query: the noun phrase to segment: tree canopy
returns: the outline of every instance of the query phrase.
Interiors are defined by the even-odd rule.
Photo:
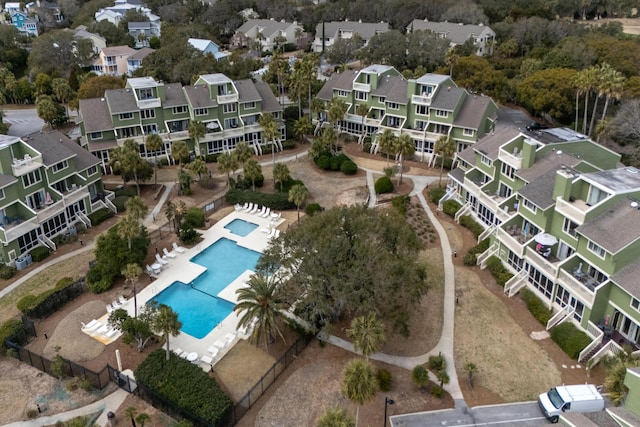
[[[388,321],[394,329],[404,334],[409,334],[410,309],[427,292],[426,269],[417,262],[417,254],[422,245],[415,233],[403,218],[394,211],[383,211],[359,207],[337,207],[305,219],[299,226],[290,230],[272,243],[259,260],[257,270],[271,275],[277,271],[294,273],[286,278],[287,293],[290,303],[297,301],[297,314],[319,329],[337,321],[343,316],[358,316],[371,312]]]

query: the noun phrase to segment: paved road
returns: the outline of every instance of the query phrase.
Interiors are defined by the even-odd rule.
[[[391,427],[451,426],[461,427],[490,426],[502,427],[509,426],[523,427],[548,425],[548,421],[542,414],[536,402],[525,402],[512,404],[484,406],[468,409],[464,408],[399,415],[390,417]]]
[[[45,124],[43,120],[38,117],[36,109],[32,108],[33,109],[14,109],[16,110],[7,109],[3,110],[4,114],[4,122],[11,125],[8,132],[8,135],[21,137],[34,132],[41,130]]]

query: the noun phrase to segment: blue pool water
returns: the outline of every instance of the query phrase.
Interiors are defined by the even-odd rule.
[[[228,224],[223,228],[230,230],[232,233],[243,237],[246,236],[257,228],[258,226],[257,224],[240,219],[235,219]]]
[[[191,283],[187,284],[176,281],[152,299],[159,303],[168,305],[179,315],[179,319],[183,325],[181,331],[199,339],[204,337],[233,310],[234,304],[216,297],[217,294],[247,270],[254,270],[260,253],[238,246],[233,240],[221,238],[190,260],[195,263],[208,268]]]

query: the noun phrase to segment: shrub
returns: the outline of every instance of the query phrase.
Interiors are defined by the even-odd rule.
[[[70,375],[70,367],[67,361],[58,354],[57,354],[51,362],[50,367],[51,374],[55,376],[56,378],[61,379],[66,377]]]
[[[234,405],[230,397],[226,395],[215,380],[206,373],[198,366],[172,354],[169,361],[165,361],[165,349],[158,349],[150,354],[139,366],[135,371],[136,380],[153,390],[165,399],[172,402],[186,412],[190,412],[202,418],[213,425],[217,425]]]
[[[389,193],[393,191],[393,184],[390,178],[389,178],[385,176],[381,177],[377,180],[376,181],[374,185],[375,192],[376,194],[380,194]]]
[[[124,188],[119,188],[114,191],[115,197],[126,197],[128,198],[136,196],[137,194],[136,188],[132,187],[126,188],[128,187],[122,187]]]
[[[199,179],[198,184],[201,188],[212,190],[217,188],[218,186],[218,181],[215,179],[207,176],[203,176],[203,177]]]
[[[0,353],[6,354],[7,349],[6,345],[6,341],[9,340],[17,344],[24,344],[27,338],[23,323],[17,319],[12,319],[3,323],[0,327]]]
[[[392,205],[402,216],[406,216],[408,206],[409,206],[410,201],[410,197],[407,195],[402,195],[394,197],[391,201]]]
[[[323,211],[323,208],[317,203],[311,203],[307,205],[305,209],[305,213],[309,216],[310,216],[314,215]]]
[[[83,286],[77,286],[73,288],[68,288],[77,283],[71,278],[67,277],[59,280],[53,288],[36,295],[28,294],[24,296],[17,302],[16,306],[20,311],[28,316],[42,318],[47,316],[58,309],[69,301],[73,299],[84,291]]]
[[[330,168],[331,161],[330,157],[325,155],[322,155],[317,158],[315,162],[318,167],[324,170],[326,170]]]
[[[282,142],[282,146],[283,150],[287,150],[294,149],[296,144],[295,140],[289,139],[286,140]]]
[[[521,298],[525,303],[529,311],[542,325],[546,326],[547,323],[552,316],[552,312],[548,308],[543,301],[536,296],[533,292],[528,289],[523,289],[520,293]]]
[[[289,192],[292,187],[299,184],[304,186],[304,183],[300,180],[298,180],[290,178],[290,179],[282,183],[282,193],[286,193],[288,198],[288,195]],[[275,188],[279,190],[280,186],[278,184]]]
[[[468,252],[463,258],[463,264],[466,266],[473,266],[477,265],[477,255],[474,253]]]
[[[377,369],[376,375],[380,391],[387,392],[391,390],[392,384],[392,376],[391,372],[386,369]]]
[[[29,419],[33,419],[37,417],[38,416],[38,412],[36,409],[30,408],[32,409],[28,409],[26,414]]]
[[[358,170],[358,167],[353,161],[349,160],[343,162],[340,169],[343,174],[348,175],[352,175],[356,174]]]
[[[280,192],[271,194],[255,192],[248,190],[230,189],[225,196],[225,200],[228,204],[233,205],[237,203],[243,204],[248,202],[252,203],[256,203],[260,205],[269,207],[273,210],[282,210],[293,209],[297,206],[288,200],[288,193]]]
[[[459,224],[467,228],[472,232],[476,239],[481,235],[484,230],[484,228],[478,223],[472,217],[468,215],[462,215],[459,220]]]
[[[95,211],[88,215],[88,217],[91,221],[91,226],[96,226],[108,219],[114,216],[114,212],[107,208],[102,208],[96,211]]]
[[[473,247],[469,249],[468,253],[473,254],[479,254],[484,252],[489,248],[491,243],[490,238],[486,238]]]
[[[551,338],[570,358],[575,360],[578,358],[579,354],[592,340],[583,332],[575,327],[575,325],[569,322],[566,322],[551,328]]]
[[[491,256],[487,261],[487,268],[495,279],[498,285],[504,287],[505,283],[513,276],[504,266],[499,258],[495,256]]]
[[[446,369],[446,361],[444,357],[440,354],[438,355],[433,355],[429,357],[428,363],[429,369],[430,369],[435,372],[441,371]]]
[[[166,158],[160,158],[158,162],[160,167],[167,166],[168,166],[169,162]]]
[[[442,398],[444,395],[444,391],[441,387],[436,385],[436,386],[431,389],[430,391],[433,397]]]
[[[7,280],[13,277],[17,271],[16,268],[6,264],[0,264],[0,278]]]
[[[194,244],[198,242],[200,238],[200,234],[192,227],[188,224],[183,224],[179,231],[179,237],[181,241],[185,244],[190,245]]]
[[[461,207],[461,206],[457,201],[453,200],[446,200],[442,205],[442,209],[444,213],[453,218],[458,211]]]
[[[90,291],[97,294],[105,292],[111,288],[111,282],[105,277],[103,277],[103,273],[101,268],[97,265],[94,265],[94,267],[90,268],[86,276],[87,286]]]
[[[221,153],[217,153],[215,154],[207,154],[204,159],[206,163],[213,163],[217,162],[217,159],[220,154]]]
[[[429,190],[428,195],[430,201],[435,204],[438,204],[440,199],[445,195],[446,191],[444,188],[440,187],[434,187]]]
[[[118,196],[114,198],[113,203],[116,207],[118,213],[123,213],[126,209],[126,203],[129,199],[131,197],[123,196]]]
[[[428,384],[429,380],[429,375],[427,369],[422,365],[418,365],[413,368],[411,376],[413,382],[417,387],[422,388]]]
[[[32,258],[33,263],[34,262],[38,262],[42,261],[47,258],[50,254],[51,253],[49,248],[45,246],[39,246],[34,248],[29,252]]]
[[[204,211],[197,207],[190,207],[187,211],[183,219],[183,224],[189,225],[193,228],[202,228],[205,222],[205,218]]]

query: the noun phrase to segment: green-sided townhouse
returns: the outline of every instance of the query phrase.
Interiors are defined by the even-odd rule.
[[[359,71],[348,70],[334,75],[324,85],[317,97],[325,102],[325,108],[334,97],[342,100],[349,106],[343,120],[338,123],[341,131],[360,137],[364,135],[373,137],[375,150],[375,137],[388,128],[396,135],[407,134],[414,140],[416,154],[423,160],[434,161],[433,150],[435,142],[442,136],[449,136],[456,142],[457,151],[461,151],[495,128],[497,117],[497,107],[491,98],[482,95],[472,94],[464,89],[457,87],[450,77],[436,74],[427,74],[417,79],[406,79],[395,68],[385,65],[371,65]],[[326,109],[314,119],[316,126],[316,133],[326,123],[327,113]],[[357,113],[360,104],[367,105],[367,114],[363,117]]]
[[[233,150],[238,142],[244,141],[259,154],[265,141],[258,120],[262,113],[269,113],[273,115],[281,131],[282,138],[286,137],[282,114],[283,110],[267,84],[250,80],[233,81],[222,74],[201,75],[193,85],[184,87],[178,83],[166,84],[149,77],[129,78],[124,89],[107,90],[102,98],[80,100],[81,129],[82,133],[81,144],[102,160],[103,166],[108,169],[109,150],[124,143],[125,139],[132,139],[139,144],[141,156],[152,160],[157,157],[171,161],[171,144],[175,141],[186,141],[190,150],[196,155],[201,156]],[[145,148],[145,135],[159,134],[164,142],[161,150],[154,153]],[[189,138],[189,125],[191,121],[203,122],[206,132],[197,140]]]
[[[0,135],[0,248],[0,259],[6,263],[12,263],[35,246],[43,245],[56,249],[52,237],[67,232],[78,223],[90,226],[90,221],[87,215],[100,208],[109,206],[116,208],[108,201],[101,179],[100,160],[89,153],[59,131],[33,133],[22,138]]]
[[[592,358],[596,361],[607,352],[617,352],[624,343],[640,348],[640,216],[640,170],[619,164],[620,156],[574,131],[562,128],[531,132],[505,127],[485,137],[456,156],[457,166],[449,175],[448,191],[443,199],[456,198],[463,206],[455,216],[472,215],[487,228],[480,238],[491,237],[492,243],[489,249],[478,258],[479,265],[484,265],[489,256],[498,256],[515,275],[505,286],[505,292],[511,297],[526,285],[555,313],[547,325],[548,329],[564,321],[571,321],[587,333],[594,341],[580,353],[580,362],[585,363]],[[551,254],[545,257],[537,250],[541,232],[552,235]]]

